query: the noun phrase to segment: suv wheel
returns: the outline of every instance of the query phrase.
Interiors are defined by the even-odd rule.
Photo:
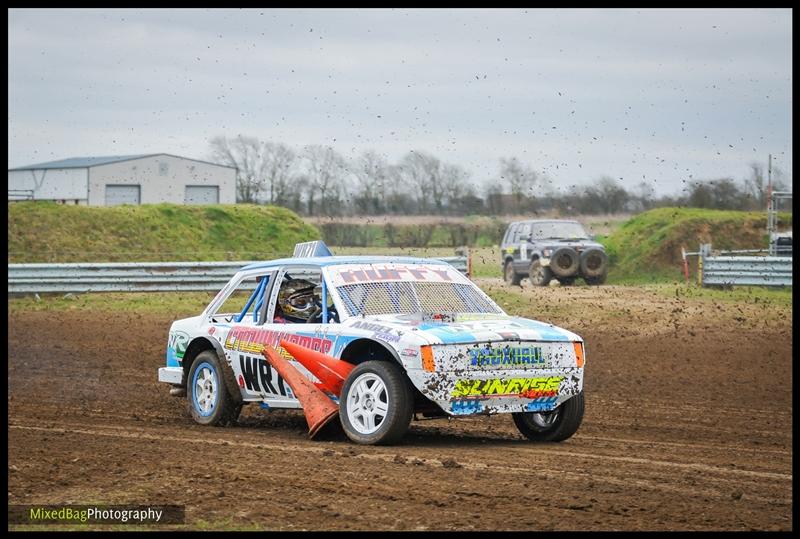
[[[553,277],[553,274],[550,268],[542,265],[539,259],[534,259],[531,264],[529,274],[529,279],[534,286],[548,286]]]
[[[602,277],[604,279],[608,271],[608,257],[604,251],[596,248],[592,248],[581,253],[580,260],[580,266],[581,274],[585,277],[594,279]]]
[[[513,262],[510,260],[506,262],[504,268],[504,279],[507,285],[512,286],[519,286],[522,278],[519,274],[517,274],[513,267]]]
[[[580,262],[578,254],[574,249],[567,247],[560,247],[552,255],[550,261],[550,267],[554,274],[559,277],[572,277],[576,275],[580,266]]]

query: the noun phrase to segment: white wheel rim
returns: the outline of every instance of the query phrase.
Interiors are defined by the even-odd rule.
[[[553,426],[558,416],[559,410],[555,410],[545,413],[531,413],[529,417],[531,422],[537,428],[541,430],[544,429],[548,429]]]
[[[350,423],[357,432],[363,435],[368,435],[374,433],[381,427],[387,416],[389,403],[386,386],[380,377],[372,373],[361,374],[353,383],[347,397],[347,416]]]
[[[195,396],[196,404],[202,413],[209,414],[213,407],[216,400],[216,380],[214,374],[209,367],[203,367],[197,376],[196,381]]]

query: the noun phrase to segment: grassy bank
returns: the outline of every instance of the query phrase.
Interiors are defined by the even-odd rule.
[[[188,261],[264,259],[290,255],[296,242],[319,239],[319,231],[289,210],[272,206],[238,205],[191,206],[168,204],[104,207],[68,206],[45,202],[21,202],[8,204],[8,262],[149,261],[184,260]]]
[[[611,271],[615,278],[633,282],[655,278],[674,278],[679,275],[682,262],[681,246],[689,252],[698,250],[700,244],[711,243],[714,249],[755,249],[767,247],[766,212],[750,212],[711,210],[694,208],[657,208],[634,216],[608,235],[598,239],[605,245],[611,264]],[[778,222],[783,226],[791,226],[792,213],[780,213]],[[692,274],[694,269],[696,258],[692,258]]]

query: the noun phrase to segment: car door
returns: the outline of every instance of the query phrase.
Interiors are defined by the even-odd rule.
[[[276,400],[282,401],[283,407],[297,407],[297,403],[289,387],[264,357],[262,351],[265,345],[277,345],[276,339],[266,323],[267,301],[271,297],[278,274],[277,267],[267,271],[251,271],[244,274],[241,280],[234,285],[215,313],[211,315],[211,321],[222,330],[228,330],[222,343],[224,350],[244,400],[268,402]]]
[[[515,264],[515,270],[519,273],[524,273],[529,270],[530,250],[530,245],[528,239],[531,232],[531,223],[524,222],[519,224],[515,232],[514,244],[515,248],[515,256],[514,260]]]
[[[512,223],[509,227],[509,229],[504,239],[503,248],[503,259],[506,260],[510,255],[515,262],[518,254],[518,245],[515,239],[519,224],[517,223]]]
[[[332,298],[327,292],[327,286],[324,282],[321,267],[298,264],[283,266],[276,276],[275,283],[271,290],[270,295],[265,301],[266,306],[264,317],[266,321],[263,326],[263,331],[268,335],[268,340],[290,363],[294,367],[314,382],[319,382],[303,365],[293,359],[291,355],[279,346],[281,339],[333,356],[339,332],[337,330],[338,320]],[[321,297],[325,299],[326,308],[311,322],[293,322],[286,318],[276,316],[277,307],[282,285],[296,279],[307,280],[319,286]],[[291,391],[289,387],[287,396]]]

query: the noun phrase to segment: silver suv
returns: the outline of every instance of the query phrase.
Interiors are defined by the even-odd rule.
[[[591,239],[581,224],[576,221],[564,220],[525,220],[511,223],[507,229],[501,245],[501,263],[505,282],[510,285],[518,285],[524,277],[528,277],[533,285],[546,286],[555,278],[563,285],[572,285],[579,276],[589,285],[599,285],[605,282],[608,271],[608,258],[601,244]]]

